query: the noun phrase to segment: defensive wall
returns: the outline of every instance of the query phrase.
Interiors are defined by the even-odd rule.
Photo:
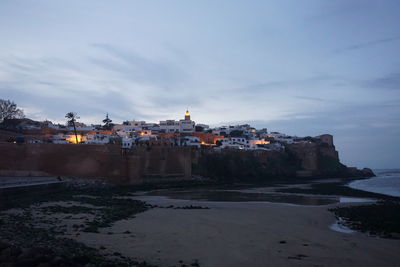
[[[159,179],[171,177],[191,177],[191,149],[187,147],[163,147],[159,146],[147,147],[139,147],[135,149],[130,153],[122,153],[121,149],[119,145],[89,145],[81,144],[77,145],[65,144],[24,144],[0,143],[0,170],[9,174],[14,172],[18,175],[18,172],[25,171],[32,174],[36,172],[46,173],[56,176],[63,176],[110,179],[112,182],[127,184],[140,184],[155,178]]]
[[[294,155],[298,161],[300,169],[297,171],[296,176],[312,176],[325,171],[326,166],[322,163],[323,159],[329,158],[330,160],[339,164],[340,163],[338,154],[333,143],[329,143],[325,142],[320,144],[311,142],[309,143],[301,143],[291,144],[286,146],[286,150]]]
[[[51,176],[61,176],[108,179],[114,183],[129,184],[138,184],[165,181],[177,178],[192,178],[192,166],[196,167],[196,174],[208,177],[213,177],[212,167],[217,172],[225,173],[229,175],[237,173],[243,173],[243,175],[268,175],[273,176],[288,175],[295,170],[297,176],[312,176],[325,171],[326,165],[321,164],[322,160],[327,157],[333,160],[334,168],[339,163],[338,154],[334,146],[329,144],[303,143],[287,145],[286,152],[270,151],[240,151],[228,149],[216,152],[211,149],[196,150],[189,147],[175,147],[158,145],[137,147],[128,151],[123,151],[119,145],[69,144],[17,144],[4,142],[0,144],[0,175],[18,176],[21,172],[33,176],[37,173],[45,173]],[[254,168],[261,168],[263,172],[257,172]],[[219,153],[220,157],[214,157]]]

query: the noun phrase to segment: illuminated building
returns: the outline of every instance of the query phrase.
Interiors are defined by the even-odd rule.
[[[184,120],[190,120],[190,114],[188,110],[187,110],[185,114]]]
[[[195,130],[195,122],[190,119],[190,114],[188,110],[185,113],[184,119],[178,120],[180,121],[172,120],[160,121],[160,130],[165,132],[166,133],[173,133],[177,132],[182,133],[193,133]]]

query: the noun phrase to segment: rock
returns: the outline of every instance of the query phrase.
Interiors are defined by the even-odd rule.
[[[0,251],[1,251],[9,247],[9,244],[2,242],[0,242]]]
[[[12,257],[16,257],[21,253],[21,249],[18,249],[20,248],[10,246],[10,247],[7,248],[2,251],[1,255]]]
[[[366,177],[372,177],[376,176],[373,171],[369,168],[363,168],[361,171],[363,176]]]
[[[4,263],[9,261],[10,257],[5,255],[2,255],[1,253],[0,258],[0,263]]]
[[[18,267],[37,266],[38,264],[38,262],[36,260],[32,259],[20,259],[22,260],[18,260],[15,266]]]
[[[34,258],[35,255],[34,254],[32,251],[33,250],[25,250],[27,251],[23,251],[18,257],[18,259],[27,259]]]
[[[52,264],[50,265],[54,265],[58,266],[63,260],[61,257],[57,256],[53,258],[50,263]]]

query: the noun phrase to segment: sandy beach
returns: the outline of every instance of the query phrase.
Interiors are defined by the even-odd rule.
[[[112,227],[102,229],[99,233],[83,233],[73,237],[91,247],[104,246],[108,252],[118,251],[123,255],[161,266],[178,266],[182,263],[199,262],[200,266],[397,266],[400,259],[400,240],[376,238],[360,233],[347,234],[331,230],[330,226],[335,222],[335,216],[327,209],[337,205],[311,206],[292,205],[277,203],[243,202],[216,202],[176,200],[159,197],[139,197],[147,203],[164,206],[172,205],[176,206],[199,205],[211,209],[177,209],[153,208],[130,219],[116,222]],[[128,230],[130,234],[123,234]]]
[[[0,240],[28,248],[38,246],[55,248],[57,255],[69,254],[64,261],[72,264],[83,259],[87,262],[96,262],[99,256],[103,257],[98,263],[103,263],[108,260],[116,266],[121,262],[126,266],[204,266],[208,267],[263,266],[397,266],[400,261],[400,239],[391,239],[374,236],[354,230],[338,231],[333,229],[337,222],[334,212],[328,209],[357,205],[375,200],[371,198],[357,197],[356,190],[346,197],[335,194],[328,195],[316,194],[283,193],[279,191],[283,188],[309,190],[323,187],[326,183],[317,183],[293,184],[262,187],[246,187],[240,186],[220,187],[172,188],[149,191],[130,191],[92,185],[87,189],[67,191],[61,196],[48,197],[44,202],[33,204],[29,198],[25,205],[0,212]],[[83,253],[81,258],[73,256],[77,253]],[[53,255],[49,253],[46,259],[51,260]],[[335,188],[335,184],[329,183],[329,188]],[[369,197],[381,196],[373,194]],[[79,266],[87,266],[83,263]]]

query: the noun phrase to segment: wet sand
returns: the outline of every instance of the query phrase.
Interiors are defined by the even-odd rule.
[[[197,260],[201,266],[367,266],[397,266],[400,261],[400,240],[383,239],[360,233],[347,234],[334,231],[329,228],[335,221],[335,216],[326,209],[337,205],[305,206],[260,202],[219,202],[176,200],[153,196],[136,197],[154,205],[169,206],[167,205],[182,206],[193,205],[207,207],[211,209],[179,209],[153,208],[130,219],[116,222],[112,227],[101,229],[100,233],[82,233],[74,239],[93,247],[105,246],[105,253],[119,252],[124,256],[131,257],[161,266],[180,266],[181,262],[188,264]]]

